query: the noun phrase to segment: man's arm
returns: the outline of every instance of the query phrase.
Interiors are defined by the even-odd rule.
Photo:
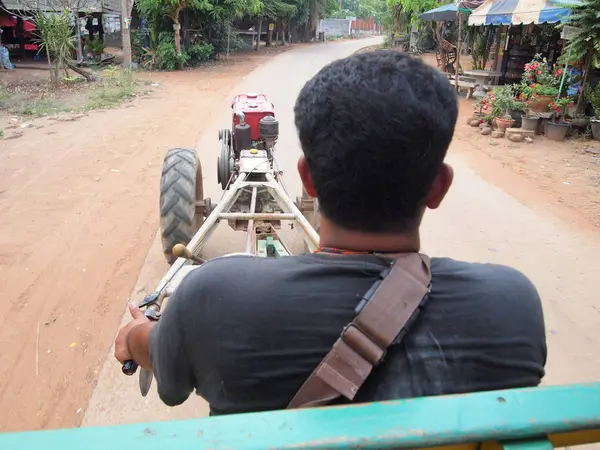
[[[129,310],[133,320],[120,330],[115,340],[115,357],[119,362],[123,363],[128,360],[133,360],[142,367],[152,371],[152,367],[149,354],[149,335],[151,330],[155,324],[149,320],[139,308],[133,304],[129,304]]]
[[[169,301],[158,322],[150,322],[136,306],[130,305],[130,311],[134,320],[124,327],[118,334],[115,344],[115,356],[122,364],[125,360],[132,359],[145,369],[152,370],[157,381],[159,395],[165,404],[173,406],[183,403],[196,386],[196,382],[192,367],[194,355],[189,355],[186,350],[186,326],[189,327],[189,322],[185,323],[184,317],[196,316],[194,308],[198,302],[195,282],[184,279]],[[198,342],[194,344],[194,352],[202,344]]]
[[[140,324],[131,329],[131,330],[127,336],[127,345],[132,358],[137,364],[145,369],[152,371],[152,364],[150,356],[150,333],[157,322],[149,322],[142,324]]]

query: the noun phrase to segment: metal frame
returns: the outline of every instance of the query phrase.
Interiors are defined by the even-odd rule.
[[[394,401],[349,406],[266,412],[188,420],[46,431],[0,434],[0,449],[89,450],[130,450],[137,447],[146,450],[270,449],[277,448],[322,449],[395,449],[434,448],[474,450],[500,449],[509,450],[545,450],[550,448],[600,442],[600,383],[592,384],[519,389]]]
[[[299,210],[272,172],[264,172],[264,180],[258,181],[247,181],[252,172],[241,172],[230,187],[226,190],[220,202],[216,205],[197,232],[186,246],[194,255],[200,256],[202,249],[216,228],[221,220],[249,220],[246,253],[255,253],[251,245],[256,220],[291,220],[296,221],[303,233],[305,241],[312,250],[318,246],[319,236],[312,226]],[[262,188],[266,188],[283,210],[283,213],[259,213],[255,211],[257,191]],[[252,188],[252,201],[250,213],[230,212],[231,208],[235,204],[243,189]],[[178,258],[159,282],[156,291],[159,292],[169,284],[181,267],[187,264],[188,260],[184,258]]]

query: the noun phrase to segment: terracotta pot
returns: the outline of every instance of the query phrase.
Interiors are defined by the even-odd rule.
[[[570,123],[557,123],[548,121],[546,125],[546,135],[549,139],[557,141],[564,141],[567,133],[570,127]]]
[[[537,131],[539,122],[539,118],[537,117],[523,117],[522,120],[522,127],[524,130],[533,131]]]
[[[534,112],[548,112],[549,104],[553,101],[554,97],[552,96],[540,96],[534,97],[530,100],[530,110]]]
[[[512,119],[496,118],[496,124],[498,129],[501,130],[505,130],[514,126],[516,120]]]
[[[590,121],[590,122],[592,134],[595,140],[600,140],[600,120],[598,119],[594,119]]]

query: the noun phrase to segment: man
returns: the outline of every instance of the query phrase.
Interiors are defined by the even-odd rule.
[[[380,51],[351,56],[328,65],[304,86],[295,104],[295,119],[304,155],[297,166],[307,193],[318,198],[321,212],[320,252],[278,259],[263,259],[246,256],[233,256],[211,260],[185,278],[157,324],[149,323],[135,306],[130,310],[135,320],[120,331],[116,343],[117,360],[133,359],[155,373],[160,397],[168,406],[183,403],[194,389],[210,403],[212,415],[284,408],[352,319],[356,305],[394,254],[420,251],[419,225],[425,210],[438,208],[453,181],[453,170],[443,162],[453,134],[458,111],[456,95],[442,74],[413,57],[395,51]],[[358,402],[373,401],[538,385],[544,374],[546,351],[543,315],[538,292],[523,274],[504,266],[460,262],[444,258],[431,259],[432,287],[427,305],[401,342],[389,348],[385,361],[376,367],[354,399]]]

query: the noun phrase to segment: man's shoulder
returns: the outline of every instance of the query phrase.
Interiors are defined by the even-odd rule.
[[[502,287],[508,283],[514,287],[525,288],[530,288],[534,286],[526,275],[517,269],[504,265],[492,263],[480,263],[460,261],[449,258],[432,258],[432,272],[434,276],[443,279],[450,278],[461,281],[477,284],[481,283],[491,285],[500,284]]]
[[[432,258],[432,286],[435,291],[450,295],[467,296],[485,303],[504,308],[512,304],[519,308],[530,306],[541,308],[539,295],[537,289],[529,278],[519,270],[505,265],[488,263],[476,263],[459,261],[448,258]],[[442,287],[436,290],[436,283]]]

